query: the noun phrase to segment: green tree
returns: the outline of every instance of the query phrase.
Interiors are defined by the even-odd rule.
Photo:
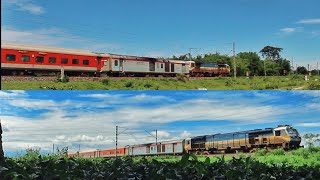
[[[297,66],[297,73],[300,74],[304,74],[304,75],[308,73],[307,69],[303,66],[299,66],[298,68]]]
[[[261,53],[263,57],[265,57],[270,60],[276,60],[282,57],[281,56],[280,54],[283,49],[284,48],[280,48],[271,46],[265,46],[264,48],[260,50],[260,54]]]
[[[319,75],[319,72],[320,70],[317,70],[315,69],[311,71],[311,74],[314,75]]]
[[[277,64],[278,64],[280,72],[278,73],[281,75],[285,75],[289,74],[290,71],[291,73],[291,68],[290,61],[286,59],[281,58],[275,61]]]
[[[248,66],[246,67],[245,68],[249,70],[252,76],[253,75],[259,75],[262,71],[263,69],[261,67],[260,59],[259,55],[255,52],[242,52],[238,54],[237,57],[243,60],[247,60],[248,62]]]

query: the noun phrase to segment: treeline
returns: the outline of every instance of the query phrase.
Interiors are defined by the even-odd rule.
[[[236,71],[238,76],[246,76],[247,71],[251,76],[255,75],[258,76],[262,76],[266,74],[268,76],[272,76],[287,75],[291,73],[306,74],[309,72],[305,67],[298,67],[296,72],[293,72],[291,65],[289,60],[282,58],[280,54],[283,48],[279,48],[270,46],[265,46],[260,52],[264,59],[260,58],[260,56],[255,52],[242,52],[237,54],[235,58],[236,60]],[[233,74],[234,68],[234,63],[233,56],[226,55],[217,53],[210,53],[203,56],[199,55],[195,57],[191,57],[191,60],[204,62],[207,63],[211,63],[226,64],[230,65],[231,70],[231,74]],[[190,54],[178,56],[173,56],[172,59],[186,60],[190,60]],[[318,74],[318,70],[314,70],[310,72],[314,75]],[[263,69],[265,65],[265,70]]]

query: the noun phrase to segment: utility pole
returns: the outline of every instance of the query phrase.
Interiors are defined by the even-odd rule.
[[[319,62],[317,62],[317,67],[318,77],[319,75]]]
[[[1,118],[0,120],[0,164],[2,164],[3,163],[5,159],[4,160],[4,155],[2,143],[2,136],[3,130],[2,132]]]
[[[156,146],[157,144],[157,130],[155,130],[156,132]]]
[[[192,57],[191,53],[192,49],[199,49],[197,48],[189,48],[189,60],[192,61]]]
[[[233,52],[234,66],[234,78],[236,78],[236,64],[235,51],[235,42],[233,42]]]
[[[116,126],[116,158],[117,156],[117,150],[118,148],[117,149],[118,143],[118,134],[119,136],[118,131],[118,126]]]
[[[53,145],[53,155],[54,153],[54,143]]]

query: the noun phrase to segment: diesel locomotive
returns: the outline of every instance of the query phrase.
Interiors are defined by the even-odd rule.
[[[69,156],[74,157],[111,157],[127,155],[132,156],[141,156],[164,155],[180,155],[185,153],[203,155],[218,153],[247,152],[253,152],[258,149],[263,148],[271,149],[282,148],[286,150],[300,147],[301,137],[296,129],[289,125],[279,125],[278,127],[274,128],[257,129],[244,131],[199,136],[178,140],[135,145],[130,145],[116,149],[114,148],[84,152],[70,153]]]

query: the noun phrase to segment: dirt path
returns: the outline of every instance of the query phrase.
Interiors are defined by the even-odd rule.
[[[304,86],[299,86],[301,87],[293,88],[293,90],[302,90],[306,87]]]

